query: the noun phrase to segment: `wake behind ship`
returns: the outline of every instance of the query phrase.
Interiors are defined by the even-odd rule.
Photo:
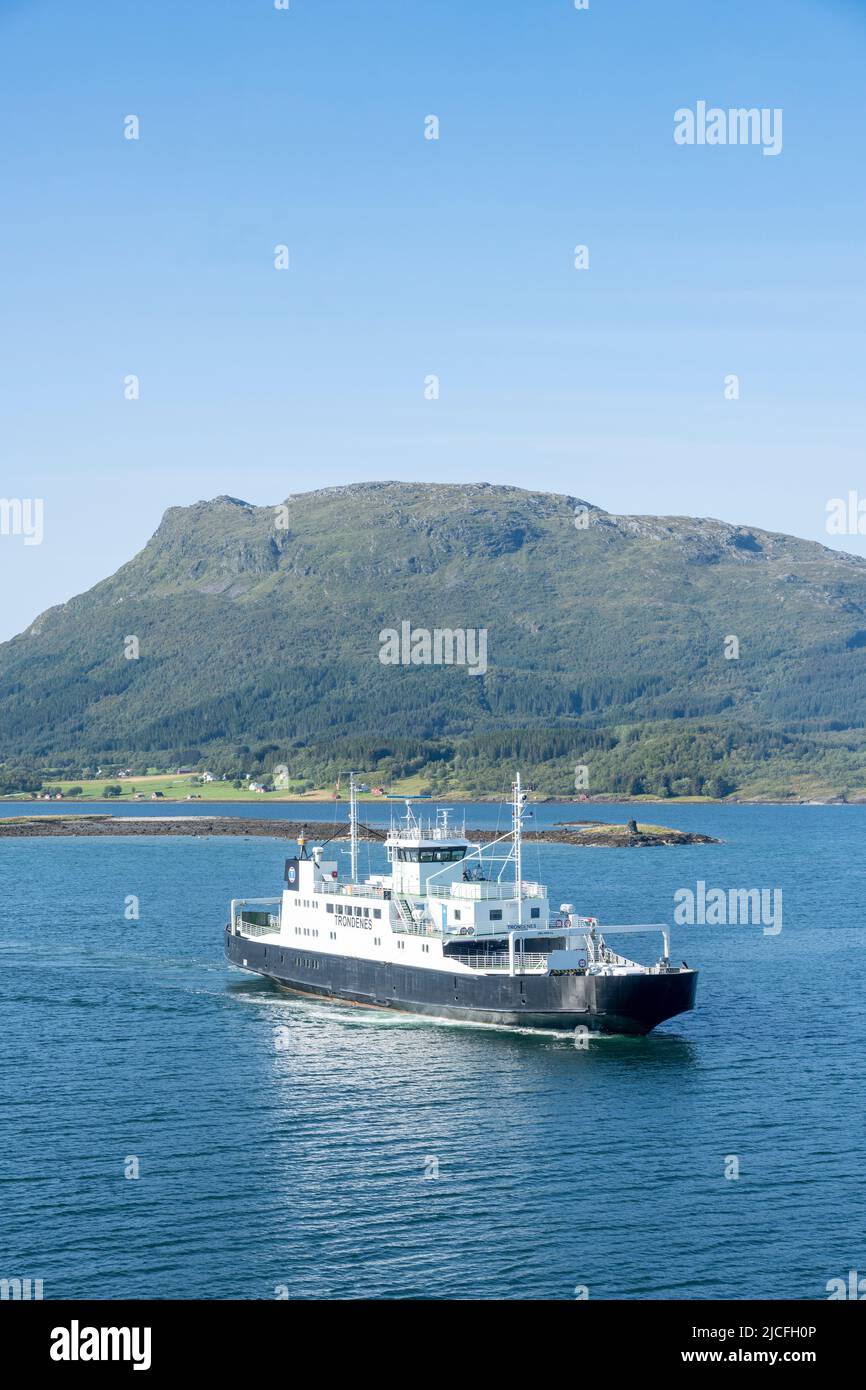
[[[662,932],[663,954],[653,966],[636,963],[610,949],[594,918],[580,917],[569,903],[552,915],[545,886],[523,879],[521,839],[526,800],[518,777],[512,788],[512,830],[483,849],[450,826],[447,810],[425,825],[407,800],[404,820],[393,826],[385,842],[391,872],[359,880],[357,818],[354,782],[350,786],[351,875],[345,880],[317,845],[308,856],[305,840],[299,841],[300,855],[285,862],[285,886],[280,898],[234,900],[225,934],[225,954],[233,964],[267,977],[293,992],[356,1004],[478,1023],[569,1031],[579,1027],[615,1033],[642,1034],[694,1005],[698,972],[670,964],[668,932],[664,925],[606,926],[606,934]],[[508,854],[489,857],[492,848],[508,841]]]

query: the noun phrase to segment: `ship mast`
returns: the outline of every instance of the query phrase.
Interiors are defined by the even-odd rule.
[[[357,807],[355,785],[355,773],[350,771],[350,789],[349,812],[351,882],[356,884],[358,876],[357,870],[358,852]]]
[[[522,792],[520,772],[512,785],[512,825],[513,851],[515,866],[515,889],[517,901],[518,926],[522,926],[522,821],[526,800],[526,794]]]

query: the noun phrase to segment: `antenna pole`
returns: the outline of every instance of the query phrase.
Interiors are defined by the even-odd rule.
[[[350,772],[350,800],[349,807],[350,841],[351,880],[354,884],[357,879],[358,844],[357,819],[357,811],[354,772]]]
[[[522,819],[526,798],[521,789],[521,779],[519,771],[512,786],[513,849],[515,864],[515,884],[518,907],[518,926],[522,926]]]

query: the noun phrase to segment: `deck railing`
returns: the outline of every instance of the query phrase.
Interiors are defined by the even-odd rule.
[[[236,919],[236,931],[240,934],[247,937],[254,937],[276,933],[280,932],[280,919],[278,915],[257,913],[257,918],[265,917],[266,921],[248,921],[241,912]]]
[[[446,955],[445,960],[458,960],[473,969],[482,970],[508,970],[510,965],[509,953],[505,951],[451,957]],[[541,953],[514,953],[514,968],[515,974],[543,971],[547,967],[548,957]]]
[[[378,885],[348,884],[333,880],[322,880],[315,884],[314,892],[352,897],[361,897],[379,900],[388,900],[391,896],[391,890]]]
[[[411,925],[401,916],[390,923],[393,933],[425,937],[442,937],[443,933],[442,928],[433,923],[431,919],[423,917],[421,921],[414,920]]]
[[[465,901],[504,900],[516,900],[515,884],[510,881],[460,880],[451,884],[443,885],[428,883],[424,890],[425,894],[436,898],[449,900],[458,899]],[[545,886],[533,882],[522,881],[522,898],[547,898],[547,890]]]

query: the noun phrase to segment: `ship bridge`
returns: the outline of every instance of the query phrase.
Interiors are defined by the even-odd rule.
[[[435,823],[424,824],[412,809],[411,802],[407,800],[405,818],[397,825],[392,825],[385,843],[392,874],[392,888],[397,895],[428,896],[435,888],[449,894],[451,887],[483,873],[477,860],[471,865],[466,857],[472,852],[478,853],[480,847],[471,843],[465,836],[465,825],[459,829],[451,823],[451,813],[447,808],[438,811]]]

